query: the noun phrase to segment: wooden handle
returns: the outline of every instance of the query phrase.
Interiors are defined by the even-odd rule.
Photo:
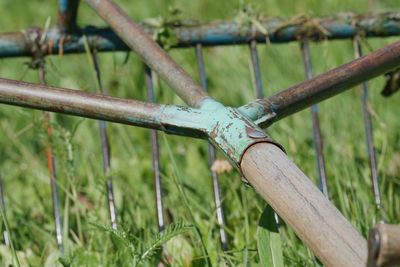
[[[386,224],[377,224],[370,232],[369,237],[368,248],[369,246],[368,265],[370,267],[377,267],[396,266],[400,266],[400,227],[392,225]]]
[[[317,188],[286,155],[282,150],[275,145],[267,143],[258,143],[247,149],[242,158],[241,167],[243,174],[249,182],[274,209],[287,224],[291,226],[300,238],[316,255],[325,266],[347,266],[352,267],[365,266],[367,262],[367,242]]]

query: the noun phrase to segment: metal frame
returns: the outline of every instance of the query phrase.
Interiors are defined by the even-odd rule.
[[[190,107],[149,103],[103,95],[3,79],[0,79],[0,103],[19,106],[132,125],[163,131],[167,133],[206,139],[225,153],[237,169],[242,172],[242,159],[250,147],[260,143],[271,144],[283,148],[266,134],[260,127],[265,127],[276,121],[324,100],[352,87],[389,71],[400,65],[400,42],[393,43],[370,54],[311,79],[311,67],[307,63],[309,55],[305,54],[307,74],[308,80],[272,96],[256,100],[239,108],[226,107],[206,94],[206,90],[200,86],[154,42],[140,25],[135,23],[116,5],[110,0],[85,0],[114,30],[89,27],[82,29],[78,28],[75,21],[79,1],[60,1],[58,27],[47,31],[32,27],[25,32],[0,34],[0,57],[30,56],[36,58],[59,53],[77,53],[85,51],[83,40],[86,35],[90,48],[96,51],[114,51],[131,49],[138,53],[149,67],[159,74]],[[244,30],[234,23],[220,23],[198,26],[185,26],[173,29],[178,39],[177,47],[197,45],[200,73],[204,73],[201,57],[201,46],[246,43],[250,45],[258,98],[261,98],[262,87],[256,52],[256,42],[263,42],[267,39],[271,42],[285,42],[297,40],[301,38],[314,39],[333,39],[352,38],[361,34],[367,36],[391,36],[400,34],[399,13],[386,13],[374,16],[345,15],[337,17],[320,19],[316,22],[306,18],[299,21],[276,19],[266,19],[263,24],[269,34],[256,31],[249,25],[245,25]],[[328,261],[322,247],[319,251],[312,237],[303,240],[315,249],[315,253],[322,259]],[[146,71],[149,100],[153,102],[150,71]],[[157,159],[157,148],[156,133],[152,131],[153,157]],[[161,204],[158,208],[159,228],[163,229]],[[156,190],[160,189],[160,180],[156,173]],[[206,87],[205,74],[201,74],[202,86]],[[216,203],[219,199],[217,192],[218,187],[214,187]],[[224,226],[223,216],[219,220],[219,225]],[[224,245],[223,235],[221,230],[221,241]],[[161,202],[161,193],[156,200]],[[159,166],[154,165],[156,172]]]

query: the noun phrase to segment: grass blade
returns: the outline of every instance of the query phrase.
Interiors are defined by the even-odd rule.
[[[278,229],[278,225],[276,221],[274,211],[271,206],[267,205],[264,210],[259,221],[257,232],[257,244],[258,250],[261,266],[284,267],[283,260],[283,256],[282,243],[280,235]]]

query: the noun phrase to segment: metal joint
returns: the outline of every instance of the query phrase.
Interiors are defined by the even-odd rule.
[[[244,153],[249,147],[257,143],[264,142],[271,143],[279,147],[284,150],[281,145],[276,142],[271,138],[260,128],[256,124],[241,113],[236,108],[226,107],[219,103],[214,101],[208,101],[203,105],[202,110],[207,110],[209,113],[207,120],[208,125],[207,129],[207,133],[211,142],[225,153],[232,162],[236,168],[240,169],[239,167]]]

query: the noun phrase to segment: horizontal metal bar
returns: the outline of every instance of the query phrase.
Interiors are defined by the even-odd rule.
[[[176,42],[172,47],[185,47],[199,45],[207,46],[241,44],[247,44],[252,40],[265,43],[267,39],[272,43],[281,43],[295,41],[303,37],[311,39],[321,38],[332,39],[346,39],[353,38],[356,34],[361,34],[367,37],[383,37],[400,35],[400,12],[394,12],[363,15],[347,13],[331,17],[325,17],[309,19],[293,18],[270,18],[260,21],[260,25],[265,29],[261,31],[251,25],[241,25],[233,21],[218,21],[204,24],[182,22],[182,26],[171,28],[176,38]],[[33,39],[31,35],[38,32],[46,35],[42,47],[44,54],[59,54],[61,50],[63,54],[74,53],[84,53],[84,35],[88,39],[90,46],[98,51],[126,51],[131,49],[109,28],[97,28],[90,25],[77,30],[74,34],[64,35],[56,28],[44,32],[36,26],[19,32],[0,34],[0,57],[32,56]],[[146,33],[151,34],[158,29],[145,24],[140,24]],[[326,35],[321,36],[322,32]],[[162,27],[170,27],[167,25]]]
[[[292,87],[267,98],[256,100],[246,105],[239,108],[240,112],[255,121],[259,125],[264,126],[311,106],[312,105],[342,92],[354,86],[383,74],[400,65],[400,41],[399,41],[373,52],[368,55],[350,62]]]
[[[205,111],[178,106],[168,105],[160,105],[125,99],[97,94],[86,93],[77,90],[65,89],[10,80],[4,79],[0,79],[0,103],[13,105],[49,111],[102,120],[137,126],[154,129],[161,130],[171,134],[184,135],[201,138],[206,138],[205,132],[207,130],[200,127],[205,126],[204,117],[209,115]]]

